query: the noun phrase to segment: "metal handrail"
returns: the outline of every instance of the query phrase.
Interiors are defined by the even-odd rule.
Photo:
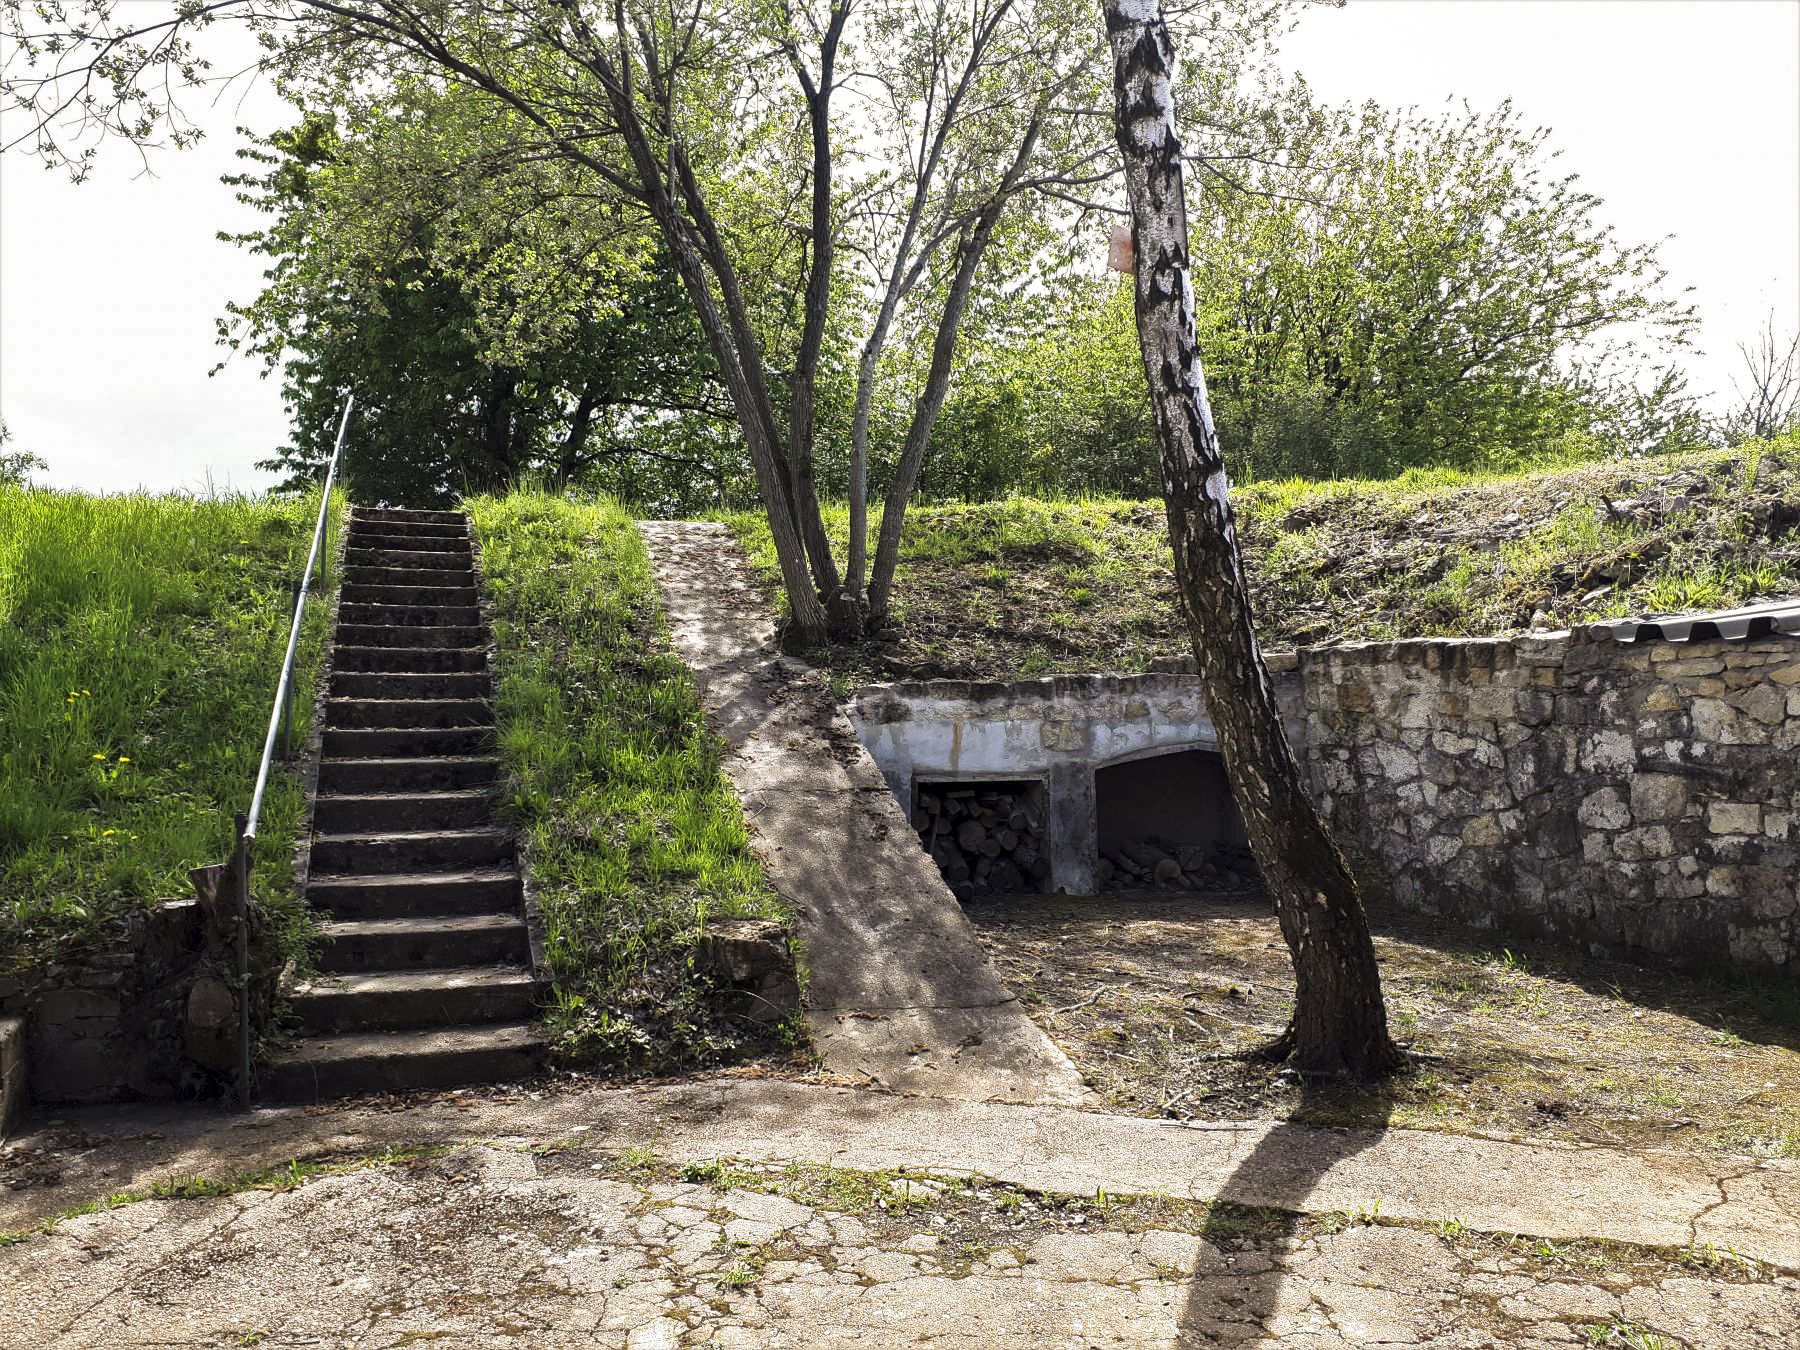
[[[255,838],[277,740],[291,741],[293,713],[293,674],[304,610],[316,561],[321,589],[327,584],[327,564],[321,552],[335,476],[354,402],[354,394],[347,394],[336,439],[327,469],[318,516],[306,564],[296,587],[296,599],[286,651],[249,810],[234,815],[235,836],[234,873],[237,893],[236,920],[236,960],[239,989],[238,1003],[237,1088],[239,1107],[248,1108],[250,1089],[249,915],[251,874],[250,847]]]

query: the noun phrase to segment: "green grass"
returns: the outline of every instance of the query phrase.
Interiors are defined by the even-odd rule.
[[[231,813],[247,808],[292,616],[291,584],[304,560],[319,499],[79,494],[0,486],[0,913],[0,971],[25,979],[87,938],[105,921],[133,907],[193,893],[186,872],[195,866],[228,860],[232,849]],[[275,912],[280,930],[297,944],[306,927],[289,866],[304,800],[296,779],[278,772],[267,795],[256,847],[256,896]],[[327,607],[311,606],[300,652],[297,709],[302,733],[310,713]]]
[[[748,1044],[755,1033],[718,1015],[705,978],[693,968],[694,941],[709,917],[789,918],[752,851],[739,804],[721,772],[722,744],[708,728],[686,670],[670,650],[644,545],[624,508],[609,499],[587,502],[523,492],[467,501],[480,545],[497,649],[501,751],[510,776],[510,807],[529,837],[531,874],[543,908],[557,1000],[548,1023],[565,1055],[637,1069],[716,1062]]]

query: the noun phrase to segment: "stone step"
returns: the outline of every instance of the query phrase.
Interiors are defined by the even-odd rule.
[[[474,587],[473,560],[455,565],[386,567],[364,564],[345,564],[341,578],[347,589],[361,586],[440,587]]]
[[[340,601],[338,620],[339,625],[358,626],[372,625],[414,627],[474,626],[481,623],[480,609],[475,604],[409,605]]]
[[[464,648],[484,646],[488,636],[485,627],[477,624],[446,626],[418,626],[390,627],[383,625],[356,624],[340,622],[336,630],[337,640],[348,646],[427,648]]]
[[[384,534],[414,537],[454,537],[467,539],[469,533],[466,521],[427,521],[383,519],[356,512],[351,518],[349,534],[354,537],[366,530]]]
[[[485,756],[422,757],[321,760],[317,789],[320,801],[328,794],[358,795],[367,794],[445,792],[489,787],[499,777],[499,761]]]
[[[477,1026],[456,1026],[414,1031],[367,1032],[299,1038],[281,1049],[260,1072],[258,1097],[269,1102],[307,1102],[375,1092],[449,1088],[478,1082],[517,1081],[531,1077],[539,1070],[544,1045],[528,1022]]]
[[[330,679],[331,697],[350,699],[486,699],[492,694],[492,678],[486,671],[461,673],[359,672],[336,671]]]
[[[397,523],[453,525],[466,529],[468,521],[466,514],[460,511],[428,510],[401,508],[354,507],[352,513],[352,520],[370,520]]]
[[[471,555],[471,546],[467,535],[422,535],[389,533],[375,527],[358,526],[352,528],[346,540],[347,549],[363,551],[395,551]]]
[[[340,590],[340,605],[396,605],[416,607],[479,607],[479,593],[472,580],[471,573],[468,580],[446,585],[416,584],[385,584],[347,583]]]
[[[334,697],[325,699],[324,724],[327,728],[393,728],[397,729],[470,727],[491,726],[494,720],[491,704],[485,699],[385,699]]]
[[[472,557],[466,553],[446,553],[442,551],[388,548],[366,548],[358,546],[354,541],[346,541],[345,564],[352,567],[368,567],[388,569],[405,568],[441,570],[472,570]]]
[[[488,866],[513,859],[515,842],[509,831],[489,826],[454,830],[408,831],[368,831],[352,833],[318,834],[311,844],[309,873],[322,877],[403,873]]]
[[[323,833],[409,831],[480,828],[492,823],[493,797],[485,790],[458,791],[339,794],[320,793],[315,800],[313,823],[315,830]]]
[[[343,921],[507,912],[516,912],[520,903],[520,882],[515,868],[508,866],[350,877],[310,878],[306,889],[309,903]]]
[[[330,921],[319,925],[319,931],[329,940],[318,954],[318,969],[323,972],[420,970],[430,968],[529,964],[530,944],[524,921],[517,912]]]
[[[367,1030],[387,1030],[517,1021],[532,1017],[535,1007],[535,986],[528,970],[519,965],[490,965],[414,971],[357,971],[326,975],[296,988],[290,1001],[302,1035]]]
[[[361,647],[338,643],[334,648],[331,659],[334,672],[432,674],[485,672],[489,668],[486,645],[460,648],[425,648]]]
[[[326,728],[322,734],[323,756],[327,759],[389,759],[407,757],[485,756],[494,749],[495,729],[488,727],[346,729]]]

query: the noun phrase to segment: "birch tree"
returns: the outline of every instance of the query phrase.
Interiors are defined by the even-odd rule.
[[[1255,632],[1225,468],[1209,405],[1198,345],[1190,271],[1182,154],[1175,107],[1176,56],[1158,0],[1104,0],[1104,20],[1114,60],[1115,122],[1130,206],[1137,325],[1158,443],[1177,584],[1203,687],[1232,788],[1294,963],[1297,987],[1293,1020],[1267,1052],[1273,1058],[1293,1057],[1302,1069],[1369,1076],[1391,1072],[1404,1061],[1388,1032],[1378,970],[1357,883],[1322,822],[1288,741]]]

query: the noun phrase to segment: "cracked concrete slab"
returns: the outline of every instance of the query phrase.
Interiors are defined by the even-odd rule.
[[[778,652],[772,616],[752,583],[741,552],[724,525],[644,521],[640,526],[655,569],[676,650],[692,671],[711,724],[732,749],[724,768],[745,806],[771,883],[792,905],[808,959],[807,1003],[818,1047],[834,1071],[892,1086],[966,1098],[1071,1103],[1092,1099],[1072,1063],[1007,994],[965,915],[922,850],[878,770],[814,671]],[[923,1062],[914,1046],[962,1048]],[[847,1016],[857,1013],[870,1025],[841,1031]]]
[[[1775,1350],[1800,1338],[1800,1279],[1770,1272],[1749,1280],[1702,1277],[1654,1263],[1603,1272],[1552,1268],[1466,1236],[1378,1226],[1309,1227],[1255,1237],[1063,1219],[1037,1206],[1027,1215],[977,1191],[956,1209],[929,1193],[897,1209],[848,1213],[811,1195],[804,1202],[723,1180],[718,1184],[601,1175],[583,1152],[541,1158],[520,1149],[473,1145],[433,1159],[327,1177],[290,1191],[142,1203],[72,1220],[11,1250],[0,1297],[0,1344],[97,1350],[152,1344],[379,1347],[406,1345],[576,1347],[866,1347],[928,1342],[937,1347],[1179,1347],[1276,1343],[1330,1350],[1366,1344],[1477,1349],[1568,1345],[1624,1318],[1701,1350]]]
[[[0,1229],[21,1229],[65,1206],[172,1178],[230,1176],[299,1157],[486,1139],[531,1144],[578,1138],[609,1148],[649,1146],[676,1162],[725,1157],[979,1175],[1023,1186],[1074,1194],[1154,1192],[1311,1212],[1365,1213],[1561,1239],[1583,1237],[1661,1246],[1708,1243],[1787,1270],[1800,1270],[1800,1163],[1499,1140],[1408,1130],[1338,1132],[1269,1121],[1205,1127],[1046,1106],[914,1097],[763,1079],[719,1079],[657,1088],[574,1092],[505,1102],[440,1098],[405,1111],[271,1109],[240,1115],[169,1108],[86,1108],[15,1142],[22,1147],[62,1148],[60,1186],[0,1192]]]

